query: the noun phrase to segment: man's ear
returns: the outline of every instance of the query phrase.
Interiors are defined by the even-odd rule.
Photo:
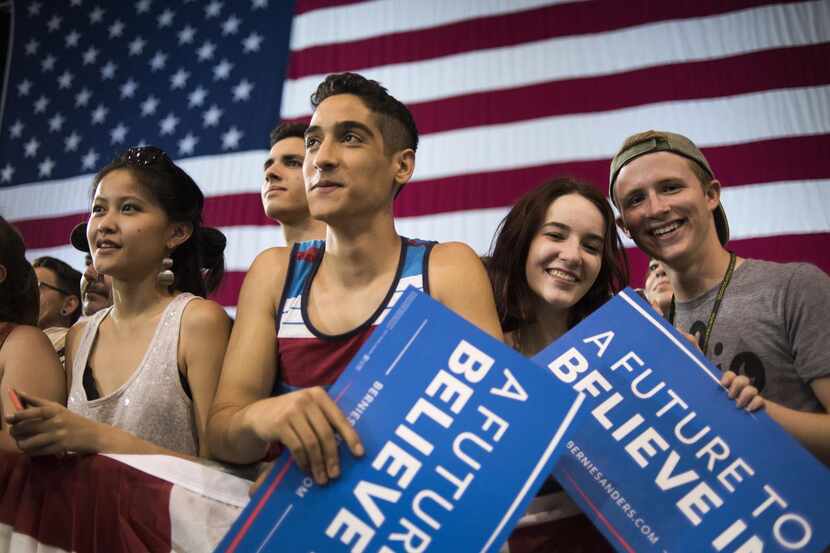
[[[188,223],[171,223],[171,232],[166,244],[167,248],[172,251],[187,241],[192,236],[193,230],[192,224]]]
[[[66,314],[63,316],[68,316],[74,313],[80,306],[80,299],[73,294],[72,294],[65,297],[61,311],[61,314]]]
[[[616,224],[619,229],[630,239],[631,235],[629,230],[625,224],[623,219],[622,216],[617,216],[615,219]]]
[[[713,179],[704,189],[704,193],[706,197],[708,206],[710,210],[714,210],[720,203],[721,187],[721,183],[717,179]]]
[[[0,283],[4,282],[7,277],[7,271],[4,265],[0,264]]]
[[[410,148],[408,148],[394,154],[393,158],[394,168],[394,180],[396,187],[396,191],[405,185],[412,177],[415,167],[415,151]]]

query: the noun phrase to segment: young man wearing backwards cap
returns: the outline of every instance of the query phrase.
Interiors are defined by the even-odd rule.
[[[731,371],[749,378],[764,398],[768,413],[826,464],[830,464],[830,388],[830,326],[826,325],[830,307],[830,277],[812,265],[801,263],[781,264],[738,257],[724,247],[729,239],[728,219],[720,202],[721,186],[701,151],[687,137],[669,132],[649,131],[629,136],[611,162],[609,195],[621,214],[617,224],[644,252],[663,263],[675,294],[666,316],[673,324],[696,335],[701,351],[723,371]]]

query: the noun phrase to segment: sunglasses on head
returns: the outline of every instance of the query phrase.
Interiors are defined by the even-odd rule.
[[[130,165],[141,167],[151,167],[158,164],[173,165],[173,162],[165,152],[159,148],[154,146],[145,146],[141,147],[132,147],[126,150],[121,156],[124,161]]]

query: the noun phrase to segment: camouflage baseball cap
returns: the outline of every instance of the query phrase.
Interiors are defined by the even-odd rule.
[[[714,173],[704,155],[690,139],[680,134],[664,131],[649,130],[628,137],[612,160],[610,172],[609,189],[609,196],[614,204],[619,208],[614,193],[615,182],[621,169],[631,161],[643,155],[656,152],[667,151],[682,156],[695,162],[714,178]],[[713,212],[717,234],[721,244],[725,245],[729,238],[729,226],[723,206],[719,203]]]

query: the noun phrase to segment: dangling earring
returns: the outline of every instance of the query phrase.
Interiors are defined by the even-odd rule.
[[[171,269],[173,265],[173,258],[165,257],[162,262],[162,271],[158,275],[158,282],[161,286],[168,287],[174,284],[175,277],[173,272]]]

